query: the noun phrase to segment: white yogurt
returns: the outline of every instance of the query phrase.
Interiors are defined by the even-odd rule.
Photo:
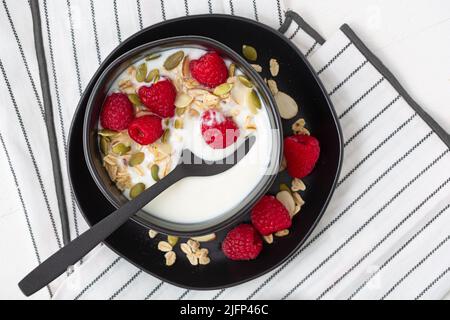
[[[200,158],[207,160],[219,160],[234,152],[235,148],[249,135],[253,135],[257,138],[250,152],[232,168],[218,175],[206,177],[189,177],[182,180],[173,185],[144,207],[145,211],[162,219],[179,223],[195,223],[210,220],[231,210],[244,200],[261,181],[267,172],[271,157],[272,147],[272,133],[268,115],[264,104],[256,114],[252,114],[246,105],[239,105],[232,101],[220,104],[222,112],[229,117],[233,110],[240,109],[239,114],[233,117],[240,130],[240,135],[236,143],[224,149],[212,149],[204,140],[201,133],[201,116],[184,115],[184,125],[182,129],[174,129],[172,119],[169,126],[171,132],[169,142],[172,146],[171,169],[175,167],[183,148],[189,149]],[[147,188],[155,183],[147,167],[154,161],[154,156],[145,146],[141,151],[145,153],[145,159],[140,167],[145,168],[143,177],[131,168],[128,168],[133,185],[140,182],[144,183]],[[179,50],[173,49],[163,52],[159,59],[147,61],[147,70],[158,68],[163,76],[174,80],[177,70],[163,72],[162,64],[167,56]],[[184,52],[192,59],[197,59],[206,52],[196,48],[183,48]],[[248,116],[252,116],[252,121],[256,126],[256,130],[244,129]],[[109,92],[119,92],[118,83],[123,77],[119,76]],[[129,198],[129,190],[124,190],[124,195]],[[150,84],[147,83],[133,83],[137,86]],[[145,60],[136,62],[136,67]],[[229,61],[225,62],[229,65]]]

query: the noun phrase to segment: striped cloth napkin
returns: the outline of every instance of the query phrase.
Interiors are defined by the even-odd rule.
[[[101,244],[68,276],[64,275],[31,298],[80,299],[376,299],[427,299],[443,297],[450,288],[450,233],[446,227],[450,224],[450,196],[449,137],[412,99],[380,61],[376,59],[347,25],[326,41],[297,14],[285,9],[282,1],[260,0],[250,1],[176,0],[146,1],[40,0],[39,4],[61,164],[65,168],[67,137],[71,119],[81,93],[103,58],[121,41],[143,27],[178,16],[202,13],[226,13],[244,16],[258,20],[280,30],[300,48],[318,74],[330,96],[340,120],[343,131],[345,148],[342,172],[335,194],[324,216],[304,246],[279,268],[255,280],[226,290],[206,291],[185,290],[163,282],[138,269]],[[63,241],[45,123],[45,115],[34,46],[29,3],[25,0],[2,0],[0,7],[0,42],[9,44],[8,49],[0,52],[0,95],[4,112],[10,114],[0,118],[0,171],[4,180],[0,187],[1,210],[0,215],[0,252],[2,258],[0,298],[22,298],[16,284],[27,272],[63,245]],[[72,237],[81,233],[87,227],[77,208],[69,188],[67,174],[62,172]]]

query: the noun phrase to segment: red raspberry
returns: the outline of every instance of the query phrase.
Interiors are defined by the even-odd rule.
[[[224,252],[225,256],[232,260],[250,260],[254,259],[258,256],[262,249],[262,240],[252,225],[248,224],[241,224],[230,231],[227,235],[222,244],[222,251]]]
[[[130,124],[128,129],[128,133],[131,138],[138,143],[142,145],[147,145],[153,143],[161,137],[163,133],[161,118],[157,116],[153,115],[145,115],[134,119]]]
[[[254,226],[261,234],[265,236],[281,230],[288,229],[291,225],[291,219],[287,210],[284,205],[273,196],[266,195],[256,204],[252,210],[251,215],[252,222]]]
[[[239,136],[240,132],[237,126],[232,117],[225,117],[221,112],[214,110],[209,110],[202,114],[201,132],[205,142],[215,149],[223,149],[227,147],[235,142]]]
[[[208,52],[202,56],[197,60],[192,60],[190,63],[190,71],[192,76],[196,80],[201,84],[211,88],[213,88],[227,81],[228,75],[228,71],[226,66],[223,60],[217,52]]]
[[[126,94],[120,93],[113,93],[107,97],[103,105],[100,117],[101,126],[106,129],[108,129],[116,131],[125,130],[128,126],[134,117],[133,112],[133,108],[132,104],[128,98]]]
[[[284,139],[284,153],[287,163],[287,169],[289,174],[293,177],[302,178],[311,173],[319,157],[320,153],[319,141],[314,137],[306,135],[294,135]]]
[[[174,86],[170,80],[162,80],[150,86],[143,86],[139,88],[138,93],[140,99],[145,106],[152,112],[164,118],[169,117],[173,117],[175,112],[175,108],[174,104],[176,97],[177,93]]]

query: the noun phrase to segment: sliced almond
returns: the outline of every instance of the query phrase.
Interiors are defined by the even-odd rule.
[[[306,189],[306,187],[304,183],[301,179],[295,178],[292,181],[291,186],[291,190],[295,192],[300,191],[305,191]]]
[[[291,215],[294,212],[295,208],[295,202],[290,192],[286,191],[281,191],[277,193],[276,197],[286,208]]]
[[[185,93],[182,92],[178,94],[175,100],[174,104],[176,108],[184,108],[188,106],[193,101],[193,97]]]
[[[190,238],[187,242],[187,243],[190,247],[194,253],[200,248],[200,245],[198,241],[191,239]]]
[[[202,265],[206,265],[210,263],[210,258],[207,256],[201,256],[198,260],[199,264]]]
[[[171,266],[175,263],[176,259],[176,255],[174,251],[168,251],[170,252],[166,252],[164,256],[166,260],[166,266]]]
[[[271,79],[270,79],[266,81],[268,82],[267,83],[272,94],[275,95],[279,92],[277,85],[275,81]]]
[[[275,95],[275,98],[279,112],[281,117],[285,119],[290,119],[296,116],[298,112],[298,106],[294,99],[287,94],[281,91],[277,91],[279,92]]]
[[[148,232],[150,238],[152,238],[152,239],[156,237],[158,233],[159,232],[157,232],[153,230],[149,230],[149,234]]]
[[[260,65],[256,64],[251,64],[251,66],[256,70],[254,71],[261,72],[262,72],[262,67]]]
[[[183,60],[182,67],[182,74],[185,78],[190,76],[190,67],[189,69],[190,60],[188,56],[186,55]]]
[[[292,195],[293,201],[294,199],[295,204],[297,204],[301,206],[304,205],[305,201],[302,198],[299,193],[295,192],[293,192]]]
[[[269,244],[272,244],[273,242],[273,234],[269,234],[271,235],[263,236],[264,241]]]
[[[213,233],[205,235],[196,237],[192,237],[192,240],[199,242],[206,242],[211,241],[216,239],[216,234],[214,233]]]
[[[186,254],[192,254],[192,250],[190,246],[186,243],[182,243],[181,242],[180,247],[183,253],[184,252]]]
[[[195,255],[191,253],[192,254],[187,254],[187,257],[190,263],[195,266],[198,265],[198,259]]]
[[[272,76],[277,76],[279,72],[279,65],[276,59],[272,58],[271,60],[270,58],[269,65],[270,71]]]
[[[173,248],[168,242],[164,241],[160,241],[158,244],[158,250],[159,250],[163,252],[168,252],[172,250]]]
[[[283,237],[288,235],[289,234],[289,230],[287,229],[283,229],[285,230],[281,230],[275,233],[275,236],[279,237]]]

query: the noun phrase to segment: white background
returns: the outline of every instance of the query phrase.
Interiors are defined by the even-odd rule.
[[[326,39],[331,36],[344,23],[348,23],[374,54],[379,57],[421,107],[431,115],[446,131],[450,133],[450,1],[445,0],[299,0],[285,0],[286,7],[297,12]],[[446,298],[450,300],[450,292]]]

